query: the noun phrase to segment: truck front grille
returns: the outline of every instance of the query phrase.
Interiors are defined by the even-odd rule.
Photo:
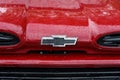
[[[68,68],[70,69],[49,69],[45,68],[47,69],[35,68],[1,68],[0,71],[0,80],[120,80],[120,69],[108,68],[110,69],[105,68],[107,69],[81,69],[83,68],[72,69]]]
[[[120,47],[120,33],[115,34],[107,35],[101,38],[97,41],[99,45],[105,46],[108,47],[118,47],[116,48]]]

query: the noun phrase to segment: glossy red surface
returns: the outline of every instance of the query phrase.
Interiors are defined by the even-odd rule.
[[[0,66],[2,67],[6,67],[4,66],[9,67],[37,67],[52,68],[94,68],[109,67],[119,67],[120,65],[120,57],[119,55],[115,56],[117,55],[75,55],[77,54],[69,55],[38,55],[32,54],[34,55],[11,55],[13,56],[9,55],[1,55],[0,57],[1,61],[0,59]]]
[[[120,32],[120,1],[118,0],[0,0],[0,31],[3,31],[11,33],[17,35],[20,39],[20,43],[12,46],[0,46],[0,66],[25,66],[52,67],[105,67],[109,66],[111,67],[115,67],[120,66],[120,48],[104,47],[97,44],[96,41],[100,37],[109,33],[113,33]],[[59,48],[50,46],[44,46],[40,45],[42,37],[48,36],[52,36],[53,35],[65,35],[68,37],[77,37],[78,39],[77,44],[74,46],[67,46],[63,48]],[[61,55],[57,54],[57,53],[53,55],[44,55],[34,53],[36,52],[28,53],[31,51],[39,51],[43,50],[50,51],[58,50],[56,51],[66,50],[79,51],[79,53],[73,52],[69,54]]]

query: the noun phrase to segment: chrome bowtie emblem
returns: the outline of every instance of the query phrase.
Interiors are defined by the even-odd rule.
[[[76,37],[70,37],[66,38],[68,37],[61,35],[54,35],[51,37],[43,37],[41,41],[41,45],[52,45],[54,47],[66,47],[66,45],[76,45],[77,39]]]

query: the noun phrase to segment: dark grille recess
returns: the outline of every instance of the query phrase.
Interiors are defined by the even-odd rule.
[[[120,80],[120,69],[42,69],[34,68],[36,69],[24,68],[25,69],[21,68],[17,69],[13,68],[3,68],[1,69],[0,70],[0,80]]]
[[[19,43],[19,38],[12,34],[4,32],[0,32],[0,46],[5,46],[14,45],[18,43]]]
[[[116,34],[107,35],[101,38],[97,41],[98,43],[99,44],[103,46],[112,47],[120,47],[120,33]]]
[[[28,51],[28,53],[33,54],[68,54],[73,53],[80,54],[84,54],[88,52],[81,50],[30,50],[32,51]]]

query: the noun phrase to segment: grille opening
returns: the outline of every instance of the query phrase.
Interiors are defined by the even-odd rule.
[[[54,69],[46,68],[1,68],[0,71],[0,80],[120,80],[120,69],[118,68],[93,68],[95,69],[91,68],[68,68],[70,69],[66,68],[52,68]]]
[[[20,42],[19,38],[16,36],[12,34],[4,32],[0,32],[0,46],[5,46],[14,45]]]
[[[96,42],[99,44],[103,46],[110,47],[119,47],[120,49],[120,33],[116,33],[118,34],[113,34],[107,35],[103,37],[102,37]]]
[[[32,51],[28,51],[28,53],[33,54],[74,54],[72,53],[79,54],[86,54],[87,52],[86,51],[78,50],[30,50]]]

